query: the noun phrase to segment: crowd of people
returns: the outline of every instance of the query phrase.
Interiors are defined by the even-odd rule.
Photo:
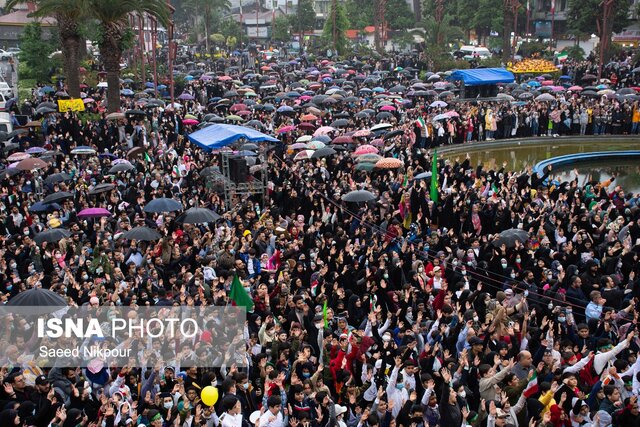
[[[63,297],[68,305],[138,307],[150,305],[228,305],[231,284],[237,274],[253,301],[245,329],[246,350],[242,364],[228,363],[210,369],[158,364],[152,368],[112,366],[106,361],[85,367],[44,368],[22,358],[36,333],[29,325],[7,322],[1,326],[0,426],[376,427],[501,426],[634,426],[640,423],[637,395],[640,386],[637,331],[640,291],[637,283],[640,223],[637,199],[611,180],[578,185],[578,180],[559,182],[548,168],[544,174],[471,165],[469,158],[434,159],[430,145],[523,135],[637,133],[640,116],[635,99],[619,96],[593,98],[558,90],[553,101],[508,101],[456,102],[454,93],[440,97],[447,105],[436,104],[433,94],[413,96],[408,91],[443,91],[451,86],[414,81],[417,71],[397,64],[387,72],[376,70],[379,64],[355,61],[335,65],[327,60],[315,64],[293,61],[281,66],[263,64],[265,79],[226,63],[225,77],[193,78],[176,105],[156,104],[143,96],[122,96],[122,115],[107,115],[100,105],[100,90],[87,87],[87,109],[99,114],[45,113],[40,126],[13,134],[3,151],[8,161],[39,158],[47,163],[26,168],[11,164],[1,172],[0,219],[0,300],[4,303],[34,288],[45,288]],[[240,122],[234,112],[248,125],[277,136],[282,142],[253,148],[268,173],[266,194],[236,199],[230,208],[209,170],[222,170],[221,154],[204,151],[187,138],[203,122]],[[199,205],[220,214],[219,221],[193,225],[180,222],[177,213],[147,213],[144,206],[160,197],[176,199],[186,209]],[[354,150],[368,145],[367,154],[396,159],[393,168],[363,168]],[[56,96],[40,87],[18,112],[33,115]],[[160,238],[152,241],[127,240],[122,235],[141,224],[159,231]],[[374,201],[347,204],[341,197],[358,189],[373,192]],[[310,143],[317,150],[322,142],[336,151],[318,159],[300,155]],[[220,398],[209,407],[200,400],[203,387],[217,386]],[[41,232],[66,229],[70,236],[42,243]],[[77,215],[88,207],[105,208],[109,213],[97,219]],[[533,85],[504,86],[503,93],[533,93]],[[437,171],[435,195],[424,172]],[[47,195],[69,192],[54,203],[41,203]],[[129,163],[132,167],[110,173],[114,164]]]

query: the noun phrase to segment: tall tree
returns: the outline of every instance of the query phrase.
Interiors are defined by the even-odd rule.
[[[290,40],[290,21],[287,16],[278,16],[273,23],[273,28],[271,36],[272,40],[280,42],[285,42]]]
[[[344,7],[337,0],[333,0],[329,14],[323,29],[323,37],[338,55],[342,55],[346,48],[347,41],[345,33],[349,26],[349,24]]]
[[[120,108],[120,63],[127,41],[131,42],[131,31],[128,18],[131,13],[146,13],[157,18],[159,23],[167,27],[170,20],[170,13],[166,0],[87,0],[93,17],[98,20],[99,34],[98,43],[101,57],[107,76],[108,87],[107,92],[108,110],[113,113]]]
[[[303,51],[304,37],[304,33],[311,31],[315,28],[316,14],[313,5],[313,0],[299,0],[298,3],[296,14],[292,16],[292,26],[298,34],[301,51]]]
[[[570,30],[578,33],[590,34],[594,32],[606,46],[610,44],[612,33],[621,31],[628,24],[628,14],[633,0],[614,0],[611,10],[611,16],[608,18],[606,28],[603,27],[602,17],[603,15],[603,0],[569,0],[569,5],[567,13],[567,20]],[[605,63],[608,57],[608,52],[605,52]]]
[[[29,72],[29,78],[34,78],[40,81],[44,81],[48,80],[49,74],[53,61],[49,60],[49,55],[55,50],[53,44],[49,41],[43,39],[41,25],[37,21],[26,25],[20,37],[20,42],[21,50],[19,56],[20,61],[27,65]]]
[[[68,92],[71,97],[80,98],[80,80],[79,76],[80,54],[80,46],[83,41],[81,34],[81,26],[87,15],[87,0],[39,0],[37,3],[37,11],[31,14],[37,17],[52,17],[56,19],[62,51],[64,72],[66,79]],[[10,10],[19,4],[26,3],[26,0],[9,0],[5,6],[5,10]]]
[[[219,17],[219,13],[227,11],[231,8],[231,4],[229,0],[187,0],[185,3],[185,7],[192,11],[197,20],[201,16],[204,30],[205,47],[208,54],[210,51],[209,42],[214,18]]]

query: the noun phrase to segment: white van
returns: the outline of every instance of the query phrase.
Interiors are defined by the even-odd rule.
[[[459,49],[464,55],[464,60],[470,61],[476,59],[481,59],[479,60],[487,59],[491,57],[491,53],[486,47],[476,46],[463,46]]]
[[[1,114],[0,112],[0,131],[11,133],[13,130],[13,126],[11,122],[10,114],[2,112]]]
[[[13,91],[12,89],[6,81],[2,80],[0,80],[0,94],[1,94],[7,99],[11,99],[13,96]]]

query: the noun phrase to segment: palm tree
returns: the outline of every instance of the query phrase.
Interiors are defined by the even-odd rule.
[[[168,27],[170,20],[170,8],[165,0],[87,0],[92,15],[97,20],[100,33],[99,46],[101,58],[106,72],[108,85],[107,92],[108,111],[114,112],[120,108],[120,62],[124,48],[123,44],[129,31],[129,14],[146,13],[156,18],[163,26]]]
[[[79,76],[80,54],[80,46],[83,40],[80,34],[80,27],[86,16],[87,4],[87,0],[39,0],[37,3],[37,11],[30,14],[36,17],[51,17],[56,18],[62,50],[64,73],[66,77],[68,93],[71,97],[80,98],[80,80]],[[5,10],[11,10],[20,3],[24,3],[28,0],[9,0],[6,5]]]
[[[218,12],[227,11],[231,8],[231,4],[230,0],[188,0],[185,6],[193,11],[197,21],[197,16],[202,16],[205,34],[205,45],[207,53],[209,53],[209,39],[211,32],[210,26],[214,13]]]

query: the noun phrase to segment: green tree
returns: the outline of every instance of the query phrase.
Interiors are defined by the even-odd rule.
[[[372,0],[347,0],[345,3],[345,12],[350,24],[353,29],[361,30],[367,26],[374,24],[374,9]]]
[[[219,46],[217,47],[224,45],[226,41],[226,39],[224,35],[219,33],[214,33],[209,36],[209,41],[215,46]]]
[[[385,7],[385,19],[390,29],[395,30],[405,30],[414,27],[416,23],[414,14],[409,7],[405,0],[387,0]]]
[[[242,29],[239,23],[231,19],[225,19],[220,21],[220,25],[214,30],[228,38],[233,37],[237,39],[237,40],[241,40],[242,36]]]
[[[120,108],[120,63],[122,54],[133,41],[133,35],[128,23],[129,15],[136,13],[146,13],[157,18],[159,23],[166,27],[169,25],[170,15],[169,8],[165,0],[87,0],[93,17],[97,20],[99,29],[99,38],[98,43],[101,57],[107,76],[108,89],[107,94],[108,110],[113,113]]]
[[[569,31],[576,33],[590,34],[594,32],[602,39],[610,41],[613,32],[619,32],[628,24],[628,12],[632,4],[632,0],[614,0],[611,16],[608,20],[607,28],[602,28],[602,22],[603,8],[601,0],[569,0],[569,5],[567,13]],[[608,57],[608,52],[605,52],[605,63]],[[609,41],[608,45],[611,46]]]
[[[298,34],[300,42],[301,50],[303,49],[303,34],[314,29],[316,21],[316,14],[313,5],[313,0],[299,0],[296,14],[291,16],[292,21],[291,25],[294,30]]]
[[[328,16],[323,29],[323,37],[324,39],[338,55],[344,54],[347,46],[346,30],[349,29],[349,22],[343,5],[334,0],[332,3]]]
[[[36,79],[40,81],[48,81],[49,76],[49,72],[54,62],[48,58],[54,50],[54,46],[51,42],[43,39],[42,34],[42,29],[39,23],[35,22],[27,25],[20,37],[20,41],[21,51],[19,55],[20,61],[24,64],[27,71],[24,77]]]
[[[229,0],[185,0],[184,7],[190,10],[197,17],[201,17],[203,22],[205,45],[207,53],[209,53],[209,43],[212,26],[217,22],[223,21],[220,19],[220,12],[226,11],[231,8],[231,4]],[[198,26],[194,26],[194,29],[198,30]]]
[[[56,18],[62,53],[64,73],[66,77],[68,92],[72,97],[76,98],[80,97],[80,82],[79,73],[81,44],[83,40],[81,33],[81,27],[87,15],[87,4],[86,0],[39,0],[37,3],[38,10],[29,16],[44,17],[48,16]],[[26,3],[26,0],[9,0],[5,6],[5,10],[10,10],[19,4]]]
[[[272,40],[280,42],[285,42],[290,40],[290,19],[286,16],[279,16],[275,18],[273,24],[273,28],[271,36]]]

